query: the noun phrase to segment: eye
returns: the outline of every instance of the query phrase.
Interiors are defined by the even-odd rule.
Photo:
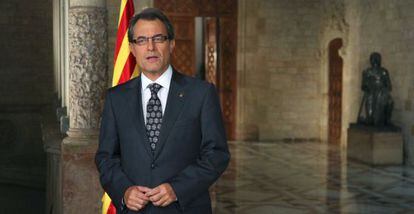
[[[136,40],[136,42],[138,45],[142,45],[146,43],[147,39],[145,38],[139,37],[141,38],[137,38]]]
[[[164,37],[161,35],[157,35],[159,36],[154,36],[153,39],[154,42],[159,43],[164,41]]]

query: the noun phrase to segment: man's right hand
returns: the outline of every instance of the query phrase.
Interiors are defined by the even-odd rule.
[[[126,191],[124,195],[124,202],[128,209],[135,211],[138,211],[144,208],[147,203],[148,203],[149,199],[146,195],[144,194],[152,190],[150,188],[141,186],[130,186]]]

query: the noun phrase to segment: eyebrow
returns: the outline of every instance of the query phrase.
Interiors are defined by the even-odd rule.
[[[157,34],[154,35],[149,37],[143,36],[138,36],[137,39],[144,38],[149,38],[157,36],[163,36],[163,34],[161,33]]]

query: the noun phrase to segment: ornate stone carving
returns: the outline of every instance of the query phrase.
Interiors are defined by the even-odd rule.
[[[98,129],[100,116],[103,99],[103,95],[107,85],[107,25],[106,10],[102,8],[92,7],[75,7],[69,9],[69,51],[70,55],[69,64],[69,105],[70,129]]]

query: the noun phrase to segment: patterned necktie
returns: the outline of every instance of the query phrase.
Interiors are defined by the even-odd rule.
[[[150,144],[152,153],[153,152],[154,153],[156,146],[157,142],[159,141],[159,137],[161,128],[162,120],[162,108],[160,100],[157,95],[158,91],[160,90],[162,86],[156,83],[153,83],[148,86],[151,92],[151,97],[148,102],[147,104],[146,125],[147,134]]]

